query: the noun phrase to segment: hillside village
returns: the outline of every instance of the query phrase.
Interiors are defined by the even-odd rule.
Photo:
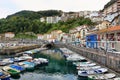
[[[56,23],[60,20],[65,21],[68,19],[78,17],[83,16],[87,18],[90,18],[93,22],[97,22],[97,25],[93,26],[92,28],[86,25],[80,26],[76,26],[76,28],[69,30],[69,33],[65,33],[60,30],[56,30],[51,32],[50,34],[46,34],[42,35],[43,34],[38,34],[38,39],[42,39],[55,42],[60,41],[64,42],[65,43],[73,43],[73,45],[86,46],[84,47],[92,48],[96,48],[100,47],[106,49],[115,49],[120,51],[120,49],[118,45],[120,45],[119,41],[120,41],[120,11],[119,13],[120,7],[120,0],[114,0],[116,1],[111,0],[112,3],[110,4],[110,2],[106,4],[103,10],[104,11],[86,11],[74,12],[70,14],[68,13],[63,13],[61,17],[58,16],[42,18],[40,19],[42,23],[43,22],[46,21],[48,23]],[[110,5],[108,5],[109,3]]]
[[[77,26],[74,28],[70,29],[68,33],[66,33],[61,30],[57,29],[48,33],[44,34],[37,34],[37,39],[40,40],[38,39],[44,40],[48,40],[50,42],[58,42],[60,41],[64,43],[72,43],[74,45],[78,45],[82,47],[93,48],[99,48],[110,49],[114,49],[120,51],[119,44],[120,46],[119,40],[120,42],[120,11],[119,13],[120,5],[120,0],[112,0],[105,5],[103,10],[97,11],[89,11],[71,12],[62,12],[62,15],[60,16],[56,16],[42,17],[40,18],[40,22],[45,23],[43,22],[50,24],[54,24],[60,22],[58,21],[62,21],[66,22],[67,20],[81,17],[90,18],[92,22],[96,22],[98,24],[96,25],[89,26],[87,25],[83,25]],[[7,32],[3,35],[2,33],[1,37],[10,38],[14,38],[15,36],[16,35],[12,32]]]

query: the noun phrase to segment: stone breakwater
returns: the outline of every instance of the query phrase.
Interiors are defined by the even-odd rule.
[[[17,46],[11,47],[6,48],[8,47],[0,49],[0,54],[2,55],[6,55],[6,54],[10,55],[11,54],[15,54],[26,51],[27,50],[36,49],[34,48],[39,48],[40,46],[41,45],[33,44],[30,44],[28,45]]]

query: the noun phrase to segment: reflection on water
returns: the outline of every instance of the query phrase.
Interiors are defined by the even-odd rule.
[[[88,79],[84,79],[80,78],[78,79],[77,74],[77,72],[74,66],[68,64],[61,54],[62,54],[60,51],[56,50],[48,50],[41,53],[35,54],[34,53],[33,57],[37,58],[41,57],[46,58],[50,61],[49,62],[48,66],[38,67],[32,72],[25,72],[21,74],[19,79],[12,78],[11,80],[87,80]],[[44,53],[46,54],[41,54]]]
[[[71,74],[68,74],[64,75],[59,73],[57,74],[41,73],[33,72],[28,72],[26,73],[20,76],[22,77],[19,79],[12,79],[15,80],[77,80],[77,77]]]

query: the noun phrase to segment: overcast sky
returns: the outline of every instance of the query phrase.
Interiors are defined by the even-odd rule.
[[[4,18],[8,15],[15,13],[22,10],[34,10],[32,11],[47,10],[52,9],[65,11],[69,12],[67,11],[77,11],[92,10],[98,10],[103,9],[104,5],[111,0],[0,0],[0,18]]]

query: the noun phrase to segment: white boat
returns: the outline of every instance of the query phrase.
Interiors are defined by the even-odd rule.
[[[111,79],[115,77],[117,75],[113,73],[107,73],[109,74],[104,74],[106,80],[107,79]]]
[[[2,62],[7,64],[11,64],[15,62],[9,58],[5,59],[3,59]]]
[[[113,80],[120,80],[120,77],[116,77],[118,78],[114,78]]]
[[[71,55],[66,58],[68,62],[69,61],[75,61],[86,60],[85,58],[77,54],[73,54]]]
[[[22,55],[24,56],[18,57],[24,60],[33,59],[32,57],[27,54]]]
[[[82,63],[80,64],[75,65],[77,66],[84,67],[95,66],[97,64],[95,63],[90,63],[86,64],[88,63],[84,64]]]
[[[93,79],[101,80],[105,80],[108,79],[106,80],[114,78],[116,75],[113,73],[107,73],[105,74],[101,74],[93,75],[89,75],[88,78]]]
[[[88,61],[86,62],[73,62],[73,65],[80,66],[78,65],[84,64],[88,64],[92,62]]]
[[[99,68],[101,69],[91,70],[86,70],[82,71],[84,70],[79,70],[78,73],[79,76],[86,76],[99,74],[104,73],[108,71],[108,69],[104,68]]]
[[[13,60],[15,61],[13,62],[18,62],[26,60],[24,59],[19,57],[15,57]]]
[[[37,65],[48,64],[49,61],[47,59],[43,58],[36,58],[32,61]]]
[[[88,67],[75,67],[79,70],[93,70],[101,68],[101,66],[92,66]]]

